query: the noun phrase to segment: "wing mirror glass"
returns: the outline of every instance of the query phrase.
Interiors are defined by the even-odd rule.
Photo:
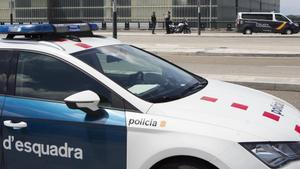
[[[69,108],[74,109],[79,109],[84,111],[88,113],[91,112],[93,113],[99,110],[99,106],[98,106],[100,102],[100,98],[95,92],[87,90],[87,91],[80,92],[72,95],[63,100]]]

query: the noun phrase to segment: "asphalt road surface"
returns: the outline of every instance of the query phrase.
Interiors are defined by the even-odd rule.
[[[197,74],[209,74],[232,75],[256,76],[271,77],[300,78],[300,57],[244,57],[210,56],[184,56],[176,55],[162,54],[162,57]]]
[[[290,103],[300,110],[300,92],[295,92],[279,91],[262,91],[270,94],[271,94],[280,98]]]
[[[176,34],[168,35],[162,34],[152,35],[148,32],[133,33],[120,33],[118,37],[121,41],[141,47],[151,51],[155,51],[157,50],[170,52],[175,51],[192,52],[196,51],[219,52],[219,51],[234,52],[259,53],[259,52],[266,53],[283,54],[281,53],[290,54],[300,54],[300,50],[299,46],[300,42],[300,34],[291,35],[271,34],[258,34],[247,36],[237,33],[204,33],[203,36],[190,35]],[[110,34],[105,34],[106,36],[110,36]]]
[[[234,75],[257,76],[264,76],[276,78],[280,78],[284,77],[286,78],[293,79],[300,78],[300,57],[288,57],[290,58],[282,57],[236,57],[206,56],[171,56],[167,54],[163,54],[162,57],[192,72],[199,74],[214,74],[227,75],[229,74]],[[276,96],[289,102],[295,106],[300,110],[300,92],[278,91],[263,91],[271,94]]]

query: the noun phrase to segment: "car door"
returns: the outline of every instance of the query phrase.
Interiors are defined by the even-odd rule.
[[[126,124],[122,98],[94,79],[77,68],[54,57],[45,54],[25,51],[19,51],[17,57],[18,63],[11,69],[15,71],[15,80],[9,83],[12,89],[4,102],[2,123],[4,124],[3,129],[4,169],[18,169],[22,168],[31,169],[118,169],[126,169]],[[67,97],[71,95],[85,90],[89,90],[98,94],[101,98],[100,109],[101,110],[92,115],[81,110],[71,109],[62,101]]]
[[[275,14],[274,30],[274,32],[283,33],[284,31],[288,26],[288,25],[290,22],[287,18],[279,14]]]
[[[258,22],[256,26],[257,26],[258,30],[257,32],[268,32],[266,33],[272,32],[272,31],[273,15],[271,14],[259,14],[255,15],[258,17]]]
[[[7,92],[7,82],[10,75],[9,69],[11,61],[12,61],[13,57],[13,55],[11,51],[4,50],[0,50],[0,113],[2,118],[2,112],[5,99],[5,96]],[[0,146],[0,169],[3,169],[3,148],[2,144]],[[2,130],[3,126],[1,123],[0,127],[0,131],[2,136]],[[3,140],[1,136],[0,139],[1,143]]]

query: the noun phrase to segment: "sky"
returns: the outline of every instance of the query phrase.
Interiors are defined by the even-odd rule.
[[[288,15],[292,14],[295,15],[300,15],[300,0],[281,0],[281,13]]]

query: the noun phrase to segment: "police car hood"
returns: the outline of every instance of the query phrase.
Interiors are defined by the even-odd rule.
[[[239,133],[245,133],[261,138],[265,141],[300,141],[300,127],[300,111],[288,103],[280,99],[265,93],[256,90],[241,86],[219,81],[209,80],[208,86],[199,92],[185,98],[171,102],[159,104],[155,104],[148,113],[166,117],[185,120],[188,124],[189,121],[208,124],[215,127],[228,128]]]

